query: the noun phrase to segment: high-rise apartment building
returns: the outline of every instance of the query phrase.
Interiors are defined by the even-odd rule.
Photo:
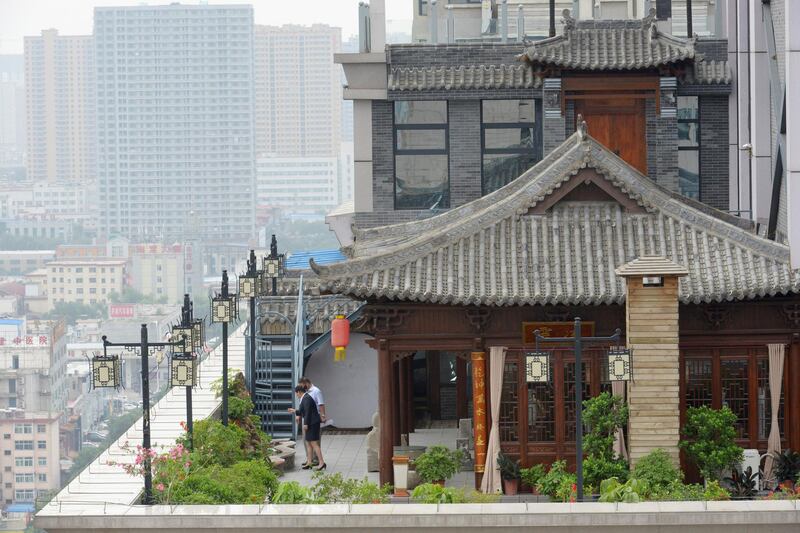
[[[43,30],[41,36],[26,37],[24,46],[27,129],[27,157],[28,177],[35,180],[90,179],[95,176],[94,133],[94,116],[95,112],[94,91],[93,42],[91,36],[60,36],[55,29]]]
[[[96,8],[94,14],[97,72],[98,180],[100,204],[100,231],[107,236],[120,235],[141,241],[178,238],[188,235],[210,242],[246,242],[254,233],[255,163],[253,121],[253,8],[241,5],[175,5]]]
[[[24,61],[22,55],[0,55],[0,167],[12,164],[21,164],[25,145],[25,118]]]
[[[255,26],[255,56],[256,96],[255,103],[256,125],[256,152],[259,158],[265,156],[298,157],[337,157],[340,151],[342,86],[341,67],[332,61],[333,55],[341,50],[341,29],[320,24],[309,26]]]

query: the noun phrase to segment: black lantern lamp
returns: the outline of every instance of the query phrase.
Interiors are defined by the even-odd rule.
[[[239,276],[238,291],[238,297],[241,299],[251,298],[255,297],[259,294],[261,285],[261,277],[260,272],[248,270],[248,272]]]
[[[176,353],[171,360],[171,385],[174,387],[193,387],[197,385],[197,368],[196,359],[193,355]]]
[[[119,388],[121,381],[121,361],[119,355],[113,355],[109,356],[105,354],[101,356],[94,356],[92,359],[92,383],[94,388]]]
[[[172,339],[177,342],[184,341],[181,345],[175,346],[173,350],[175,352],[181,352],[184,354],[192,354],[195,348],[194,343],[194,332],[191,326],[180,326],[172,326]]]
[[[618,346],[609,348],[607,358],[608,381],[631,381],[632,377],[631,354],[631,349]]]
[[[212,298],[212,308],[211,319],[213,323],[218,323],[227,324],[233,322],[238,316],[238,309],[236,296],[230,295],[218,295]]]
[[[550,378],[550,356],[548,352],[542,351],[526,352],[526,382],[549,382]]]
[[[191,337],[192,341],[192,345],[195,351],[202,351],[205,345],[205,322],[201,319],[194,319],[192,322],[192,328],[191,326],[192,333]]]

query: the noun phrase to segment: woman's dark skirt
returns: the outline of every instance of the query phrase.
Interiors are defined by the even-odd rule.
[[[305,433],[304,437],[305,441],[320,441],[321,425],[322,424],[319,423],[315,424],[309,425]]]

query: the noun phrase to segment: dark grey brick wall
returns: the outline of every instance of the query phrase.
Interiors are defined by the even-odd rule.
[[[479,99],[469,101],[450,101],[448,107],[450,140],[449,138],[450,156],[450,188],[451,206],[456,207],[481,197],[481,112]]]
[[[465,100],[488,99],[521,99],[542,98],[542,88],[532,88],[530,89],[503,89],[457,90],[405,91],[388,91],[388,99],[391,101],[402,100]]]
[[[700,96],[699,101],[700,131],[700,199],[705,203],[722,210],[727,210],[729,206],[729,163],[728,144],[729,140],[728,117],[728,98],[724,96]]]
[[[418,67],[440,65],[481,64],[487,65],[510,64],[518,63],[517,56],[524,52],[524,44],[516,42],[506,43],[476,43],[469,46],[462,44],[442,44],[438,45],[404,44],[386,46],[388,63],[393,66],[401,66],[406,65]]]
[[[393,124],[393,103],[385,101],[372,101],[373,155],[373,209],[378,212],[392,211],[394,207],[394,199]]]
[[[699,39],[696,44],[696,51],[703,55],[703,59],[707,60],[722,61],[727,61],[727,39]]]
[[[673,191],[678,191],[677,146],[677,118],[660,115],[656,116],[655,103],[652,99],[647,99],[645,105],[647,140],[647,164],[648,170],[647,175],[661,185]]]

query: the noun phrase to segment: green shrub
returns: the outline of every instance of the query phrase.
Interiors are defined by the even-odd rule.
[[[219,421],[211,419],[195,421],[193,435],[193,454],[201,464],[218,464],[224,466],[228,466],[248,458],[244,450],[248,435],[245,430],[234,424],[224,425]]]
[[[604,480],[600,483],[600,496],[599,501],[604,502],[613,502],[636,503],[644,499],[649,490],[645,481],[634,478],[628,480],[624,484],[619,482],[618,478],[612,478]]]
[[[775,477],[778,484],[787,481],[793,483],[797,483],[800,473],[800,453],[787,449],[782,452],[776,454],[772,454],[775,461]]]
[[[463,453],[459,450],[451,450],[444,446],[440,445],[436,445],[429,448],[414,461],[414,467],[421,480],[425,483],[430,483],[436,481],[446,480],[454,476],[460,469],[461,464],[463,460]]]
[[[387,484],[382,487],[369,481],[366,477],[362,480],[344,478],[341,473],[327,474],[315,471],[314,476],[315,485],[309,489],[310,498],[316,503],[352,503],[356,504],[377,503],[387,503],[391,492],[391,485]]]
[[[485,493],[475,490],[471,490],[470,492],[466,493],[465,497],[466,499],[466,503],[496,503],[500,501],[501,495],[499,494]]]
[[[497,456],[497,462],[500,469],[501,479],[506,480],[517,480],[521,479],[520,461],[515,461],[509,456],[501,452]]]
[[[556,500],[567,501],[569,500],[573,491],[573,488],[577,481],[575,474],[568,472],[566,468],[566,460],[560,460],[553,463],[548,471],[539,481],[536,487],[540,494],[547,495]]]
[[[307,489],[299,484],[297,481],[292,481],[288,482],[281,482],[271,497],[271,503],[276,504],[292,504],[307,503],[311,502],[311,498]]]
[[[673,463],[669,454],[661,449],[656,449],[639,459],[630,477],[645,481],[649,491],[658,493],[666,490],[675,483],[681,483],[683,479],[683,473]]]
[[[229,420],[236,421],[244,421],[250,416],[253,411],[254,407],[252,400],[248,397],[240,398],[241,397],[231,396],[228,401],[228,408]]]
[[[272,494],[277,489],[278,483],[277,476],[269,465],[261,461],[254,460],[240,462],[228,468],[216,465],[200,469],[191,473],[183,480],[174,484],[169,495],[169,502],[161,503],[184,504],[233,504],[262,503],[268,494]]]
[[[651,491],[647,499],[657,501],[691,501],[714,500],[726,500],[730,498],[730,494],[715,481],[709,481],[705,487],[699,484],[684,484],[678,481],[675,481],[665,488],[659,490]]]
[[[680,441],[680,446],[697,466],[706,481],[717,480],[727,471],[739,465],[743,459],[743,449],[735,444],[736,435],[735,424],[737,416],[727,407],[717,410],[704,406],[697,408],[688,408],[686,414],[686,423],[683,428],[682,433],[686,440]]]
[[[626,461],[615,456],[613,448],[616,431],[627,424],[629,412],[627,406],[621,397],[604,392],[597,396],[584,401],[583,420],[588,429],[583,441],[584,462],[583,466],[585,483],[597,487],[603,480],[614,477],[624,482],[628,476],[628,466]]]
[[[443,487],[437,484],[429,483],[424,483],[417,486],[412,492],[412,499],[419,503],[433,504],[448,503],[466,503],[466,497],[463,490],[451,487]]]
[[[527,485],[533,488],[535,488],[540,479],[545,475],[545,466],[542,464],[537,464],[528,468],[522,469],[520,472],[522,481]]]

